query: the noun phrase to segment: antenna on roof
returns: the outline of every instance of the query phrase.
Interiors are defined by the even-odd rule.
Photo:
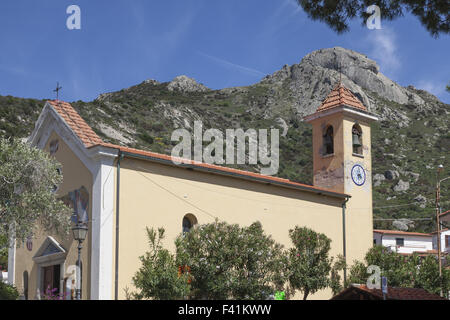
[[[57,85],[55,90],[52,91],[55,92],[56,92],[56,101],[60,100],[59,99],[59,92],[62,88],[63,87],[59,86],[59,82],[57,82]]]

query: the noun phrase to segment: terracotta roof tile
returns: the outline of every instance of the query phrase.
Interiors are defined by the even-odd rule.
[[[47,102],[54,108],[54,109],[65,121],[86,147],[97,145],[103,143],[102,139],[95,133],[92,129],[70,104],[66,102],[58,100],[51,100]]]
[[[429,292],[424,289],[418,288],[413,288],[391,287],[388,286],[386,296],[386,300],[448,300],[438,295]],[[365,285],[354,284],[349,287],[338,294],[331,299],[334,300],[383,300],[383,292],[379,289],[370,289]]]
[[[339,106],[346,105],[358,109],[368,112],[367,108],[356,98],[350,90],[346,88],[341,84],[337,84],[334,88],[329,94],[317,110],[317,112],[325,111]]]
[[[429,292],[424,289],[418,288],[410,288],[392,287],[388,287],[387,299],[392,300],[447,300],[437,295]],[[361,285],[357,287],[354,287],[369,293],[380,298],[384,297],[380,289],[370,289],[365,285]]]
[[[265,180],[268,182],[272,181],[277,182],[296,187],[302,187],[310,189],[313,189],[318,192],[330,192],[342,196],[346,196],[345,194],[331,191],[326,189],[304,184],[292,181],[291,180],[277,177],[264,175],[248,171],[241,170],[200,162],[182,158],[178,158],[167,155],[157,153],[148,151],[131,148],[113,144],[107,143],[101,143],[100,145],[120,150],[120,151],[144,156],[162,160],[174,162],[176,161],[183,164],[188,164],[200,168],[210,169],[226,173],[235,174],[239,175],[243,177],[248,177],[260,179]]]
[[[258,179],[269,182],[271,181],[285,184],[289,186],[304,188],[312,190],[316,192],[327,192],[340,197],[347,197],[346,194],[340,193],[317,187],[300,183],[277,177],[269,176],[251,172],[199,162],[193,161],[188,159],[176,158],[172,158],[171,156],[148,151],[131,148],[104,142],[81,117],[73,108],[69,103],[61,101],[55,101],[53,100],[48,102],[66,122],[87,148],[98,146],[102,146],[119,150],[123,152],[146,156],[156,159],[170,161],[177,161],[184,164],[188,164],[199,168],[212,169],[216,171],[229,173],[238,175],[242,177],[249,177]]]
[[[372,231],[376,233],[387,234],[397,235],[416,236],[422,236],[429,237],[432,235],[428,233],[409,232],[394,230],[379,230],[375,229]]]

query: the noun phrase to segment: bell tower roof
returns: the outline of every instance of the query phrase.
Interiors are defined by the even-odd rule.
[[[336,107],[345,105],[351,107],[367,112],[367,108],[361,103],[359,99],[356,98],[350,90],[345,87],[339,82],[334,88],[328,95],[319,107],[316,112],[320,112],[322,111],[329,110]]]

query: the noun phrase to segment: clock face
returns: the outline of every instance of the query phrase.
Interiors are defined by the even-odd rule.
[[[360,165],[354,165],[351,171],[351,174],[353,182],[357,185],[360,186],[364,184],[366,179],[366,174],[364,168]]]

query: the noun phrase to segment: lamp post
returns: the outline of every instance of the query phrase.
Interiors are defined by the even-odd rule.
[[[87,235],[88,229],[86,225],[85,224],[77,223],[72,229],[73,234],[73,238],[77,241],[78,241],[78,258],[77,263],[78,265],[76,271],[77,269],[77,281],[76,296],[76,300],[81,300],[81,255],[82,243],[85,239]]]

